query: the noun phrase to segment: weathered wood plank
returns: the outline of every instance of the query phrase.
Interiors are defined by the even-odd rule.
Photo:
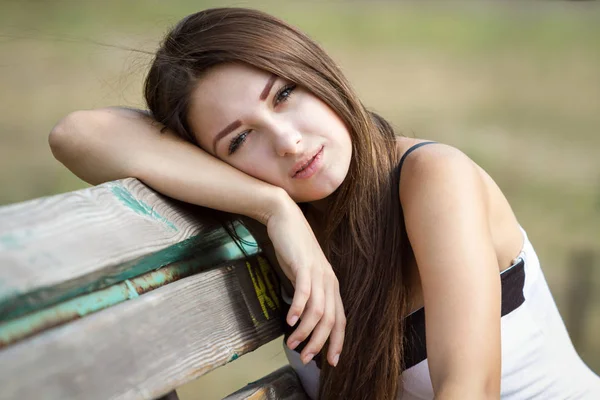
[[[170,265],[124,281],[103,289],[76,297],[57,304],[8,321],[0,322],[0,348],[51,328],[68,322],[137,297],[142,294],[167,284],[205,270],[207,260],[215,259],[209,254],[205,254],[199,257]],[[258,256],[254,274],[260,274],[265,277],[257,280],[257,293],[269,290],[269,298],[273,298],[279,307],[277,296],[267,285],[277,280],[270,266],[263,257]],[[261,302],[261,306],[265,305],[265,296],[258,296]],[[248,281],[248,288],[252,290],[252,282]]]
[[[231,239],[218,223],[210,218],[211,210],[184,204],[160,195],[136,179],[129,178],[70,193],[47,197],[0,208],[0,321],[10,319],[53,304],[121,282],[168,264],[203,254],[213,254],[213,259],[207,259],[207,264],[243,258]],[[238,224],[238,234],[252,242],[248,232]],[[255,254],[257,249],[251,245],[246,250]]]
[[[277,281],[264,269],[242,261],[234,265],[206,271],[166,285],[134,299],[96,313],[7,347],[0,351],[0,400],[38,398],[43,394],[43,399],[154,399],[195,378],[246,353],[255,349],[281,335],[283,319],[280,314],[279,303],[271,295],[280,293]]]
[[[224,400],[240,400],[244,399],[253,400],[310,400],[302,387],[300,382],[295,372],[291,366],[285,366],[257,381],[249,384],[245,387],[226,397]]]

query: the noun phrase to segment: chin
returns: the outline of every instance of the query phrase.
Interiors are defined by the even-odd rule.
[[[297,203],[306,203],[313,202],[325,199],[329,196],[329,194],[321,195],[316,195],[304,193],[298,194],[296,195],[288,193],[293,200]]]
[[[340,184],[332,185],[328,185],[318,188],[312,188],[309,190],[297,191],[293,194],[287,191],[290,196],[294,201],[298,203],[309,202],[314,202],[326,199],[330,196],[340,187],[343,180],[338,183]]]
[[[321,174],[314,177],[312,181],[299,182],[288,187],[283,187],[291,198],[297,203],[312,202],[316,202],[327,198],[337,191],[344,181],[347,174],[348,168],[341,168],[331,168]]]
[[[312,203],[312,202],[326,199],[331,193],[324,195],[315,195],[315,196],[303,194],[299,196],[289,196],[297,203]]]

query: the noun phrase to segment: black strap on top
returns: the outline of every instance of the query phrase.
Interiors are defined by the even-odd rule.
[[[434,141],[430,141],[428,142],[422,142],[412,146],[403,154],[397,168],[397,181],[399,181],[401,169],[404,162],[407,156],[413,151],[424,145],[438,143]]]
[[[425,315],[425,308],[420,308],[405,318],[405,324],[403,358],[404,371],[427,359]],[[509,314],[521,306],[526,301],[523,293],[526,276],[525,271],[525,262],[523,258],[519,257],[515,264],[505,270],[500,274],[501,282],[501,316],[503,317]],[[284,302],[283,306],[284,310],[282,320],[284,335],[285,342],[295,329],[287,324],[284,319],[288,312],[290,305]],[[300,353],[310,340],[312,333],[293,350]],[[323,361],[320,352],[314,356],[317,367],[321,370]]]

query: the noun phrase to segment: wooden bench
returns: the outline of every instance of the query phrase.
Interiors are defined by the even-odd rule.
[[[176,388],[281,336],[284,320],[277,271],[267,260],[263,233],[251,235],[236,216],[227,216],[234,230],[243,240],[238,246],[210,210],[175,201],[155,192],[136,179],[129,178],[73,192],[0,207],[0,399],[177,399]],[[231,395],[226,399],[306,399],[293,369],[287,366]]]

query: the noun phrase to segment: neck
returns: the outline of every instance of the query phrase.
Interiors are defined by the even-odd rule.
[[[308,207],[307,207],[305,216],[307,221],[320,244],[324,243],[323,242],[324,229],[325,215],[327,208],[327,200],[323,199],[318,201],[307,203]]]
[[[325,214],[329,201],[328,197],[323,199],[319,200],[308,203],[310,206],[311,212],[313,212],[317,215],[321,216],[321,215]]]

